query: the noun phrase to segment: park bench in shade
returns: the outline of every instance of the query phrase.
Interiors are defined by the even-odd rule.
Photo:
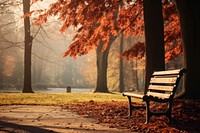
[[[180,80],[184,72],[185,73],[186,73],[186,69],[178,69],[174,70],[160,71],[155,71],[152,75],[147,91],[143,94],[139,94],[132,92],[123,92],[122,95],[128,97],[129,107],[129,113],[130,117],[132,114],[132,110],[135,108],[139,108],[147,106],[146,107],[146,123],[148,123],[150,118],[153,116],[159,116],[163,115],[167,116],[170,122],[171,122],[172,117],[171,116],[172,104],[174,96]],[[169,104],[168,109],[164,112],[155,112],[150,110],[150,101],[153,101],[159,103],[167,103]],[[132,97],[136,98],[140,98],[147,104],[144,106],[134,106],[132,103],[131,99]]]

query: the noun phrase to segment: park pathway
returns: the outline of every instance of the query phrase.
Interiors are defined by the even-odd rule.
[[[124,133],[124,132],[128,133],[130,131],[113,128],[109,128],[109,127],[105,125],[99,124],[95,120],[85,117],[80,116],[77,114],[68,110],[61,108],[63,107],[57,106],[48,106],[26,105],[10,105],[8,106],[0,106],[0,133],[12,133],[10,132],[17,133]]]

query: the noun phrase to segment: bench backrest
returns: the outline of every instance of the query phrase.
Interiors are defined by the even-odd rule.
[[[185,74],[186,70],[187,69],[176,69],[176,70],[158,71],[153,73],[151,79],[150,78],[150,83],[146,93],[147,96],[151,96],[160,99],[166,99],[173,98],[179,82],[184,72]]]

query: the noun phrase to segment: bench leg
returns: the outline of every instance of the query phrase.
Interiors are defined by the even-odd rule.
[[[131,98],[130,96],[126,96],[128,97],[129,105],[129,116],[132,116],[132,111],[133,107],[132,103]]]
[[[170,124],[172,120],[171,111],[172,113],[172,101],[169,101],[169,107],[166,113],[166,116],[168,117]]]
[[[151,116],[150,107],[150,105],[149,100],[144,101],[146,102],[146,120],[145,124],[149,123],[149,120]]]
[[[145,124],[149,123],[150,118],[152,117],[154,113],[152,111],[151,113],[150,106],[150,100],[146,97],[143,98],[143,99],[146,103],[146,120]]]
[[[147,98],[145,99],[146,105],[146,123],[145,124],[149,123],[150,118],[154,115],[157,116],[159,116],[163,115],[167,116],[167,117],[169,120],[170,123],[172,119],[171,113],[172,109],[172,101],[169,101],[169,107],[166,112],[152,112],[150,109],[150,102]]]

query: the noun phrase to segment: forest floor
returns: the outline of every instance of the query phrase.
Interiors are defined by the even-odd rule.
[[[96,101],[85,102],[77,104],[72,104],[64,106],[64,108],[70,109],[75,112],[76,112],[80,115],[85,116],[89,116],[89,118],[97,119],[99,123],[105,123],[109,125],[109,127],[113,128],[124,129],[129,129],[129,131],[134,132],[151,132],[156,133],[154,132],[177,133],[175,132],[180,133],[180,132],[185,133],[200,133],[200,100],[177,99],[174,100],[172,115],[173,120],[170,124],[165,116],[157,117],[153,116],[148,124],[144,124],[145,122],[145,109],[137,109],[133,111],[133,115],[130,117],[128,117],[128,103],[126,102],[113,101],[111,102],[94,102]],[[154,109],[157,108],[157,111],[162,111],[166,109],[167,105],[165,104],[159,105],[156,103],[152,103],[151,109],[155,111]],[[134,103],[137,104],[139,103]]]
[[[137,109],[133,111],[133,115],[130,117],[128,117],[128,101],[113,101],[97,102],[92,100],[85,102],[81,102],[74,104],[66,104],[58,106],[22,105],[6,105],[0,106],[0,133],[9,133],[13,132],[20,133],[61,133],[98,133],[102,132],[106,133],[137,132],[162,132],[169,133],[173,132],[194,133],[200,133],[200,100],[176,99],[174,101],[172,113],[173,120],[171,124],[166,117],[152,117],[149,123],[145,125],[145,109]],[[156,107],[160,111],[165,109],[167,105],[158,105],[154,102],[151,107],[152,109]]]

